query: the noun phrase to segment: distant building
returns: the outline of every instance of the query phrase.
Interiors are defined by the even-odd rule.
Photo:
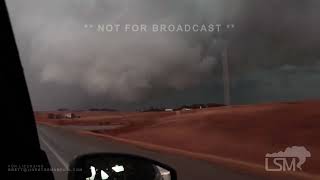
[[[63,117],[63,115],[61,114],[55,114],[55,119],[62,119]]]
[[[77,116],[73,113],[66,113],[65,116],[65,118],[70,119],[77,118]]]
[[[189,108],[183,108],[182,111],[191,111],[191,109]]]
[[[173,110],[174,109],[170,109],[168,108],[164,110],[167,112],[172,112]]]

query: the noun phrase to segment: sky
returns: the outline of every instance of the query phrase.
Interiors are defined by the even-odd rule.
[[[320,26],[318,22],[320,17],[320,2],[316,0],[266,0],[262,1],[238,0],[165,0],[161,1],[153,0],[44,0],[6,0],[9,11],[34,110],[50,110],[60,108],[85,109],[92,107],[103,107],[124,110],[133,110],[150,107],[170,107],[184,104],[203,103],[223,103],[222,52],[227,46],[230,74],[231,104],[259,103],[277,101],[293,101],[307,99],[320,99]],[[88,24],[95,26],[99,24],[145,24],[149,27],[153,24],[206,24],[234,24],[233,28],[215,32],[124,32],[99,32],[94,28],[86,28]]]

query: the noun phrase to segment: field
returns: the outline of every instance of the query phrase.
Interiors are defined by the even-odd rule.
[[[277,103],[223,107],[200,109],[178,113],[176,112],[75,112],[82,117],[74,120],[52,120],[47,119],[47,112],[39,112],[35,114],[38,122],[61,126],[76,125],[86,126],[95,125],[122,124],[122,128],[111,130],[92,130],[96,133],[111,135],[116,137],[169,147],[183,150],[193,152],[213,155],[256,164],[263,166],[265,162],[265,154],[275,152],[284,151],[286,147],[295,146],[304,146],[311,154],[311,156],[302,167],[304,172],[319,175],[320,159],[320,101],[306,101],[302,102]]]

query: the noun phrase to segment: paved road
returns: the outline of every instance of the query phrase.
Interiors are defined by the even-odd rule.
[[[77,155],[95,152],[111,152],[135,154],[153,159],[169,165],[174,168],[177,172],[179,180],[252,180],[263,179],[260,177],[256,177],[231,171],[220,167],[216,167],[209,163],[204,161],[191,159],[186,157],[155,152],[150,151],[138,148],[130,145],[112,142],[110,142],[105,139],[84,135],[80,135],[68,129],[64,128],[51,127],[44,125],[37,125],[42,149],[47,153],[51,166],[54,168],[66,169],[68,167],[68,163]],[[67,179],[67,172],[55,171],[54,173],[56,180]]]

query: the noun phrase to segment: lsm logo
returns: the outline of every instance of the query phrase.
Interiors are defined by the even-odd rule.
[[[265,170],[268,171],[296,171],[296,169],[302,170],[302,166],[306,161],[306,157],[311,157],[311,153],[303,146],[294,146],[290,147],[287,147],[284,152],[282,151],[274,153],[267,153],[265,156]]]

